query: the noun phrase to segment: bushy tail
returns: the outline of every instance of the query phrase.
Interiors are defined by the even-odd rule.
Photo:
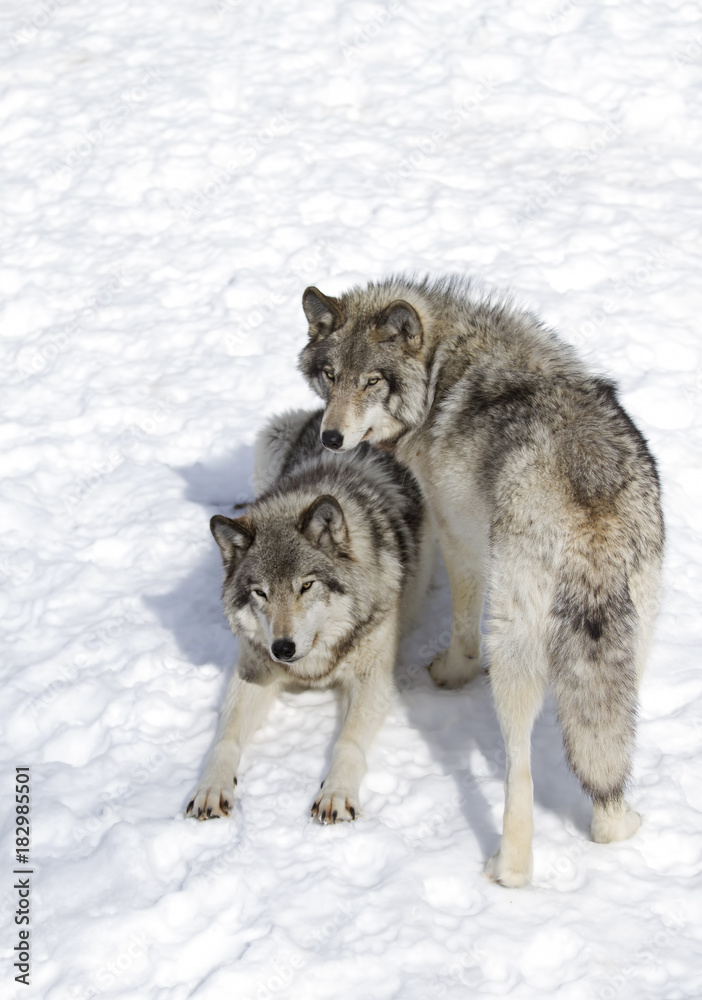
[[[585,791],[596,802],[604,804],[620,800],[630,773],[636,726],[640,624],[624,573],[594,573],[591,566],[570,565],[567,577],[560,581],[551,610],[551,627],[549,637],[549,670],[568,760]]]

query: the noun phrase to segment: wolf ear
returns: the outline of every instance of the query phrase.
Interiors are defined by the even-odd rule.
[[[210,522],[210,529],[220,549],[224,565],[228,566],[233,562],[237,562],[246,552],[254,540],[254,532],[250,521],[245,517],[234,520],[221,515],[214,515]]]
[[[326,549],[345,545],[348,541],[348,530],[342,509],[337,500],[331,495],[324,495],[317,498],[303,514],[300,524],[300,531],[311,543],[319,548]]]
[[[383,342],[394,341],[402,341],[414,349],[418,349],[422,346],[423,336],[423,329],[420,317],[414,307],[404,300],[396,300],[384,309],[379,318],[377,324]]]
[[[309,335],[312,340],[324,339],[330,333],[344,323],[344,317],[339,300],[325,295],[313,286],[309,286],[303,294],[302,303],[304,311],[309,323]]]

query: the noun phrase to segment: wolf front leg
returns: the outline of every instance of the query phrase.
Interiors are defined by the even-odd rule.
[[[460,538],[443,529],[440,533],[441,549],[449,576],[452,608],[452,630],[450,648],[437,654],[429,667],[430,676],[438,687],[455,688],[462,686],[474,678],[480,670],[481,656],[481,637],[480,628],[484,591],[483,551],[484,539],[480,531],[475,531],[475,537],[467,532]]]
[[[366,754],[389,709],[394,691],[393,674],[396,659],[398,634],[396,616],[394,615],[362,641],[351,655],[347,668],[351,673],[351,679],[345,686],[347,708],[345,720],[332,754],[331,766],[311,810],[311,815],[324,824],[356,819],[360,812],[359,797],[360,783],[367,770]]]
[[[254,650],[246,640],[241,639],[238,665],[229,684],[220,716],[217,740],[211,751],[198,787],[191,796],[185,814],[201,820],[219,818],[230,813],[233,802],[233,792],[238,780],[236,776],[242,750],[266,716],[281,687],[280,678],[272,662]]]

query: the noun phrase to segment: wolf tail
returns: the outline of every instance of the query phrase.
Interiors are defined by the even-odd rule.
[[[548,649],[550,678],[562,730],[567,759],[586,792],[596,803],[605,806],[620,802],[630,774],[636,727],[638,680],[641,673],[639,659],[642,653],[642,624],[630,593],[629,581],[621,566],[614,567],[603,557],[599,570],[594,566],[591,558],[574,558],[558,582],[551,610]]]

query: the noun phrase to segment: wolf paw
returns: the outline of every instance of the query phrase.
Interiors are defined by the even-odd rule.
[[[331,824],[343,821],[354,821],[359,815],[360,809],[356,794],[347,789],[331,788],[325,789],[323,784],[320,793],[311,808],[311,816],[323,824]]]
[[[216,819],[230,814],[234,799],[234,787],[238,783],[235,776],[232,782],[225,786],[225,782],[203,782],[191,798],[186,809],[185,815],[201,820]]]
[[[480,670],[480,653],[479,648],[474,649],[470,655],[456,650],[453,646],[438,653],[428,668],[431,678],[438,687],[450,689],[462,687],[474,678]]]
[[[532,871],[532,860],[530,854],[525,865],[506,862],[502,857],[500,850],[487,861],[484,869],[486,876],[499,885],[510,888],[520,888],[526,885],[531,881]]]

